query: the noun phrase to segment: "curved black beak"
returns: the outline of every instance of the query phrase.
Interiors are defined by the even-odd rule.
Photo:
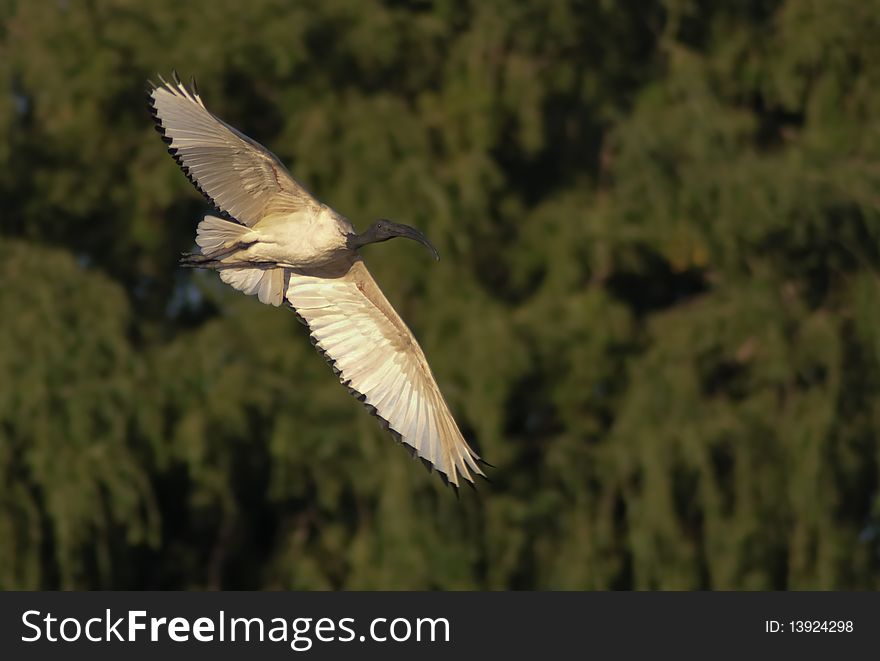
[[[364,232],[360,234],[350,234],[347,238],[347,246],[354,251],[371,243],[383,242],[393,238],[400,237],[408,238],[420,243],[430,250],[434,257],[439,261],[439,254],[436,249],[422,232],[410,226],[390,221],[386,219],[380,219],[374,223]]]
[[[394,233],[398,236],[411,239],[420,243],[430,250],[435,259],[439,261],[439,254],[436,249],[422,232],[412,227],[406,225],[395,223],[394,228]]]

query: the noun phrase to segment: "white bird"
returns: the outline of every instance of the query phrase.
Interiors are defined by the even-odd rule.
[[[193,80],[190,89],[182,84],[175,71],[172,82],[152,83],[148,93],[155,122],[173,157],[196,188],[228,219],[207,215],[197,226],[196,242],[201,254],[188,254],[180,261],[184,265],[217,270],[222,280],[246,294],[257,295],[261,302],[279,307],[285,301],[309,329],[311,340],[331,365],[340,380],[397,438],[457,488],[460,476],[472,484],[476,475],[484,476],[481,459],[462,436],[415,337],[389,303],[367,269],[357,250],[362,246],[400,236],[416,240],[438,255],[423,233],[408,226],[380,219],[359,235],[349,220],[313,197],[288,171],[274,154],[207,111]]]

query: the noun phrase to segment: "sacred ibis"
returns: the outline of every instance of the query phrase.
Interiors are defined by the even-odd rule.
[[[475,475],[485,476],[479,465],[484,462],[464,439],[436,382],[422,349],[366,268],[358,248],[401,236],[424,244],[437,258],[437,252],[421,231],[381,218],[360,234],[346,218],[312,196],[289,172],[275,155],[207,110],[195,84],[184,86],[175,72],[171,82],[151,83],[148,95],[156,126],[182,171],[224,217],[208,215],[198,224],[196,241],[201,253],[183,255],[182,265],[215,270],[224,282],[268,305],[289,305],[308,328],[312,343],[318,348],[341,381],[404,444],[457,488],[460,476],[472,484]]]

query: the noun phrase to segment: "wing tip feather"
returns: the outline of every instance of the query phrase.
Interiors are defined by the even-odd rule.
[[[313,333],[309,332],[309,340],[312,345],[330,366],[336,376],[340,378],[340,383],[347,389],[350,394],[363,404],[367,411],[379,421],[382,428],[389,432],[393,439],[399,443],[411,456],[419,458],[430,474],[435,471],[445,485],[453,488],[457,497],[459,492],[458,475],[462,477],[466,483],[475,489],[475,481],[471,475],[453,462],[452,471],[454,475],[451,479],[445,472],[425,458],[418,454],[418,449],[406,441],[400,432],[393,428],[388,420],[381,416],[376,408],[366,401],[366,395],[357,390],[348,382],[341,378],[342,373],[336,364],[335,360],[318,344],[319,340]],[[288,307],[294,311],[298,320],[310,330],[308,322],[297,312],[295,307],[288,301]],[[476,461],[482,461],[479,456],[474,453]],[[479,476],[488,480],[480,471]]]
[[[233,216],[220,207],[216,201],[198,182],[184,163],[177,150],[173,145],[173,138],[168,136],[157,106],[156,92],[160,89],[166,89],[169,93],[177,95],[174,87],[163,78],[162,74],[156,74],[162,84],[157,86],[151,80],[147,81],[155,87],[148,93],[148,107],[154,122],[154,127],[167,147],[168,152],[189,181],[196,189],[212,206],[218,215],[226,219],[238,222]],[[172,77],[183,87],[179,80],[176,70],[172,70]],[[203,108],[204,105],[199,98],[198,102]]]

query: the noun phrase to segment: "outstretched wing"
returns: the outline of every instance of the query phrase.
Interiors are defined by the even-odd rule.
[[[276,156],[259,144],[225,123],[207,110],[193,82],[192,90],[183,85],[175,73],[171,84],[160,77],[161,85],[154,85],[149,94],[151,108],[157,128],[169,146],[169,151],[192,182],[216,207],[241,223],[251,226],[270,213],[297,211],[321,206],[319,202],[294,179]]]
[[[359,258],[343,276],[334,278],[318,277],[291,272],[286,297],[301,319],[309,328],[313,342],[329,361],[343,384],[382,420],[398,439],[410,447],[457,487],[460,476],[473,483],[473,475],[484,475],[479,466],[480,458],[467,444],[453,418],[416,339],[391,306]]]

